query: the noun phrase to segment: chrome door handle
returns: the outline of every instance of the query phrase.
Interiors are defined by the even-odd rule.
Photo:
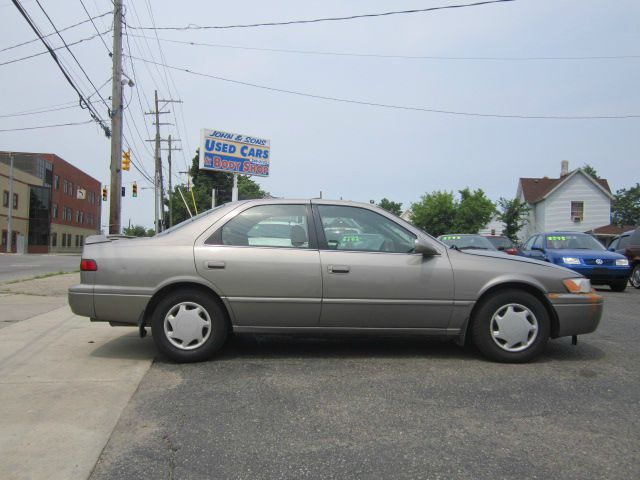
[[[350,267],[346,265],[332,265],[328,266],[328,272],[331,273],[349,273],[350,271]]]
[[[224,269],[226,265],[224,261],[207,261],[206,260],[205,265],[207,269]]]

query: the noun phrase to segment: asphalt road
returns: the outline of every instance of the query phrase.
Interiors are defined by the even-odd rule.
[[[0,283],[10,281],[28,278],[50,273],[65,272],[71,272],[79,270],[80,255],[59,255],[49,254],[45,255],[31,254],[26,255],[8,254],[0,254]]]
[[[473,351],[448,342],[394,339],[306,339],[283,337],[235,337],[215,361],[181,366],[158,357],[122,415],[92,474],[92,479],[212,479],[343,479],[347,478],[414,479],[499,479],[506,478],[619,479],[640,478],[640,328],[640,290],[629,289],[624,293],[601,292],[606,296],[606,313],[597,333],[580,337],[576,348],[567,338],[551,341],[545,353],[537,362],[525,365],[504,365],[487,362]]]

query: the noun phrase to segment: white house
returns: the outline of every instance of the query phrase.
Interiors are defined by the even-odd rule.
[[[516,197],[530,206],[529,221],[519,233],[519,238],[522,242],[534,234],[546,231],[570,231],[585,232],[610,224],[612,194],[607,181],[603,179],[596,180],[580,168],[570,172],[568,161],[563,161],[560,178],[554,179],[546,177],[542,178],[520,178]]]

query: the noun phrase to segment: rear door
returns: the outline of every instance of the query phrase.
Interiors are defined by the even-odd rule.
[[[320,204],[313,203],[314,217],[317,226],[323,282],[323,303],[320,325],[324,327],[355,328],[422,328],[445,329],[449,323],[453,302],[453,272],[446,252],[441,255],[426,257],[411,252],[415,245],[416,235],[388,217],[367,208],[344,205]]]
[[[276,203],[251,206],[240,211],[220,227],[201,244],[196,244],[194,253],[197,271],[217,288],[228,301],[233,311],[237,326],[248,326],[308,327],[318,325],[321,305],[322,285],[319,254],[315,234],[309,230],[310,203]]]

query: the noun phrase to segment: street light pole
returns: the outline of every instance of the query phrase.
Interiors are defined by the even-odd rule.
[[[12,253],[12,226],[13,204],[13,179],[14,161],[13,152],[10,152],[9,155],[10,160],[9,191],[8,219],[7,226],[7,253]]]

